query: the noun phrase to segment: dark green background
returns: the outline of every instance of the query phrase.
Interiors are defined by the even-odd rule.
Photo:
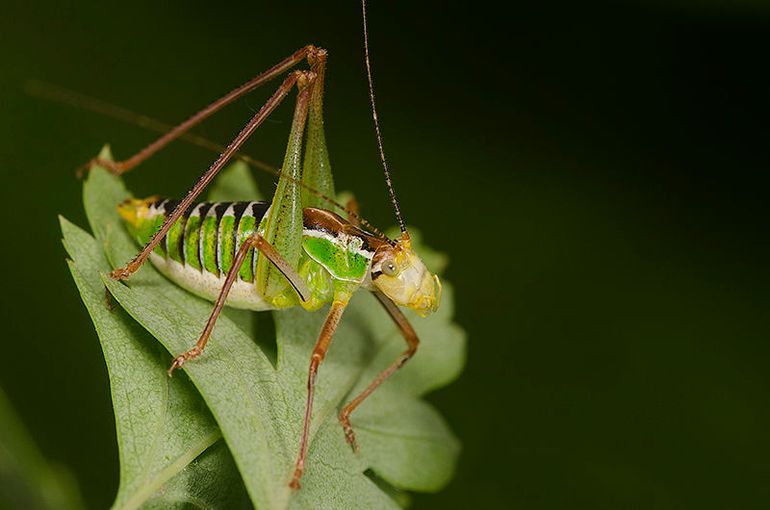
[[[476,1],[457,5],[375,1],[370,9],[373,61],[387,151],[405,218],[423,231],[428,242],[452,256],[447,277],[457,289],[457,320],[469,333],[469,358],[464,377],[432,397],[465,444],[456,480],[441,494],[416,498],[416,508],[766,508],[770,502],[770,358],[768,205],[770,121],[768,62],[770,13],[757,2],[646,3],[546,2],[511,3],[506,10]],[[311,41],[329,49],[327,132],[338,188],[355,190],[366,216],[382,226],[393,222],[379,168],[363,74],[360,15],[357,3],[259,2],[145,2],[101,3],[44,2],[4,3],[0,20],[0,151],[3,237],[2,347],[0,351],[0,383],[48,457],[72,468],[90,508],[108,507],[117,488],[117,455],[106,371],[95,334],[64,263],[56,214],[85,225],[74,169],[110,141],[117,156],[126,157],[152,139],[152,134],[107,118],[26,96],[22,88],[29,78],[44,80],[173,122]],[[178,143],[127,178],[136,194],[181,195],[215,155]],[[271,163],[280,162],[289,127],[290,107],[286,106],[249,142],[248,151]],[[199,130],[216,141],[227,141],[266,97],[266,90],[240,102]]]

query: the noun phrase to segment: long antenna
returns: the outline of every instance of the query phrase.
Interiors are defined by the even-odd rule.
[[[399,224],[402,235],[402,239],[408,240],[409,236],[404,222],[402,218],[391,180],[391,179],[384,152],[382,139],[375,102],[375,96],[369,55],[368,32],[366,10],[366,0],[362,0],[362,13],[364,40],[365,60],[369,89],[369,93],[371,104],[377,140],[387,186],[394,209],[397,220]]]

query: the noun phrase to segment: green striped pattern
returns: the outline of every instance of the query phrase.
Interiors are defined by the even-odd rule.
[[[175,223],[165,238],[156,249],[155,253],[165,258],[170,258],[194,270],[207,272],[217,276],[225,275],[231,269],[236,252],[245,240],[256,233],[270,203],[264,202],[222,202],[220,203],[202,203],[195,205]],[[164,199],[151,201],[136,201],[134,213],[132,221],[127,221],[127,227],[139,244],[146,244],[179,202]],[[250,248],[239,274],[241,279],[248,282],[253,282],[256,262],[255,250]]]

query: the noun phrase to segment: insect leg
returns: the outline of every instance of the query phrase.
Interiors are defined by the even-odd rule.
[[[221,109],[288,70],[306,58],[313,63],[315,54],[324,51],[312,45],[307,45],[267,70],[208,105],[181,123],[129,158],[120,162],[102,161],[96,159],[91,161],[88,166],[99,164],[108,168],[117,175],[127,172],[147,159],[193,127]]]
[[[315,385],[315,381],[319,365],[325,356],[343,312],[350,299],[350,291],[346,290],[336,294],[311,356],[310,366],[308,371],[306,408],[304,418],[303,429],[298,457],[295,466],[293,477],[289,485],[294,489],[300,489],[299,481],[303,473],[307,448]]]
[[[125,266],[114,270],[109,274],[113,279],[124,280],[140,268],[152,251],[160,242],[176,222],[190,206],[195,199],[224,166],[238,149],[272,112],[285,97],[297,81],[306,81],[311,74],[307,72],[295,71],[286,78],[282,84],[271,97],[262,107],[198,181],[176,208],[165,220],[161,227],[136,257]]]
[[[272,262],[290,283],[304,302],[310,295],[308,288],[300,276],[261,235],[253,235],[246,239],[237,252],[211,314],[201,335],[192,349],[176,357],[168,371],[169,377],[176,368],[181,367],[184,363],[201,355],[217,320],[249,250],[255,247],[266,258]]]
[[[316,75],[316,80],[313,86],[309,110],[306,149],[303,167],[302,182],[305,187],[302,191],[302,201],[304,206],[321,208],[328,207],[327,201],[323,199],[320,195],[334,198],[335,192],[328,152],[325,139],[323,116],[324,79],[327,54],[325,50],[319,49],[313,56],[311,69]]]
[[[287,262],[294,268],[298,268],[302,247],[303,217],[303,208],[300,179],[303,136],[311,93],[314,88],[316,75],[311,72],[306,75],[305,79],[298,81],[299,92],[295,108],[294,115],[281,173],[265,224],[264,235],[265,239],[274,246]],[[260,258],[257,262],[255,281],[257,289],[269,302],[273,302],[286,290],[286,281],[267,260]]]
[[[374,292],[376,296],[398,327],[408,346],[406,350],[391,365],[378,375],[370,385],[342,409],[339,418],[345,432],[346,439],[357,453],[359,449],[353,429],[350,423],[350,415],[367,397],[389,377],[404,365],[416,352],[419,342],[419,338],[409,322],[395,303],[382,293]]]

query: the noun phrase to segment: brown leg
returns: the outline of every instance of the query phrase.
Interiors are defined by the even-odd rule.
[[[349,418],[352,412],[378,387],[389,377],[405,364],[416,352],[419,342],[419,338],[407,319],[394,302],[380,292],[373,292],[397,325],[408,346],[406,350],[389,367],[379,374],[371,384],[342,409],[339,418],[344,430],[346,438],[357,453],[359,449]]]
[[[312,354],[309,368],[307,386],[307,399],[303,425],[303,430],[298,457],[296,462],[295,469],[290,485],[291,489],[300,489],[299,481],[303,473],[313,404],[315,381],[319,365],[325,356],[343,312],[349,301],[350,297],[349,291],[336,294]]]
[[[280,103],[296,83],[301,88],[297,100],[297,108],[305,106],[308,100],[308,86],[314,79],[314,75],[309,72],[296,71],[287,77],[279,88],[229,145],[226,149],[198,181],[176,208],[165,220],[161,227],[137,256],[124,267],[117,268],[110,273],[111,277],[118,280],[125,280],[138,269],[175,223],[190,206],[195,199],[224,166],[238,149]]]
[[[288,70],[306,58],[312,66],[315,62],[317,53],[322,52],[325,56],[325,51],[309,44],[272,67],[207,106],[167,132],[150,144],[129,158],[119,162],[108,162],[93,160],[90,164],[100,164],[109,168],[114,174],[119,175],[128,171],[147,159],[184,133],[224,107],[240,98]]]
[[[309,297],[309,291],[301,277],[261,235],[253,235],[245,240],[237,252],[211,314],[201,335],[193,348],[186,352],[176,357],[168,370],[168,375],[171,376],[174,370],[180,367],[186,362],[201,355],[228,296],[230,290],[238,275],[244,260],[249,250],[255,248],[264,256],[270,260],[287,279],[298,293],[301,299],[305,302]]]

